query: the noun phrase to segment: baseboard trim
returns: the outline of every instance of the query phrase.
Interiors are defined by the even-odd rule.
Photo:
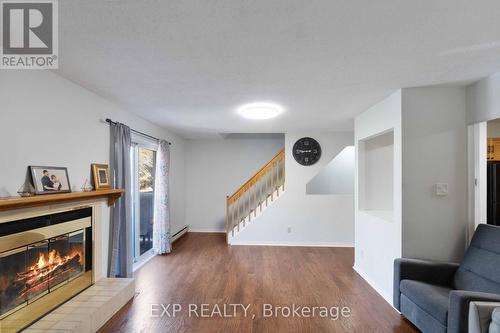
[[[189,228],[188,232],[203,233],[223,233],[227,232],[225,230],[217,229],[205,229]]]
[[[178,240],[188,232],[188,227],[187,225],[183,227],[178,231],[174,234],[173,234],[171,242],[173,243]]]
[[[392,307],[394,308],[392,302],[392,296],[384,290],[375,282],[361,269],[355,265],[354,264],[353,268],[376,292]]]
[[[245,246],[275,246],[298,247],[340,247],[345,248],[349,247],[354,247],[354,244],[348,243],[340,243],[320,242],[316,243],[312,242],[268,242],[250,241],[230,240],[230,245]]]

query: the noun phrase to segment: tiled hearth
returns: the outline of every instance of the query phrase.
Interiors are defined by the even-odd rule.
[[[133,297],[135,292],[133,279],[116,279],[104,278],[97,282],[92,286],[59,307],[22,332],[31,333],[82,333],[95,332],[102,326],[122,307]]]

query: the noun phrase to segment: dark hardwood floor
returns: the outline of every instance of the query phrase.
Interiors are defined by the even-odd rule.
[[[157,256],[135,273],[137,295],[103,327],[99,332],[304,332],[419,332],[405,320],[353,270],[353,248],[266,247],[250,246],[226,246],[223,234],[190,233],[174,244],[173,253],[165,256]],[[319,317],[318,312],[314,318],[270,317],[263,318],[262,304],[270,304],[274,306],[301,306],[350,307],[351,315],[334,320]],[[224,304],[251,304],[246,318],[242,308],[238,309],[236,318],[198,318],[195,314],[202,315],[200,306],[208,303],[210,313],[216,304],[222,308]],[[152,304],[180,304],[183,309],[174,316],[152,317]],[[189,313],[189,304],[195,304],[198,308],[196,312]],[[156,315],[162,313],[154,306]]]

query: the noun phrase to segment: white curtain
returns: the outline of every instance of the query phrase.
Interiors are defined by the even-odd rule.
[[[153,245],[154,252],[158,254],[165,254],[171,252],[170,212],[169,180],[170,164],[170,147],[168,142],[164,140],[160,140],[156,156],[155,190],[154,205]]]

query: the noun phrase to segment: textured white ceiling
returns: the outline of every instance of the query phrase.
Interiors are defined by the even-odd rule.
[[[60,68],[57,73],[119,104],[124,108],[187,137],[205,137],[219,133],[284,132],[304,130],[351,130],[354,116],[400,87],[470,81],[500,70],[500,1],[464,0],[399,0],[363,1],[349,0],[114,0],[59,0],[60,48]],[[256,101],[273,101],[285,106],[287,112],[274,120],[254,121],[243,119],[234,112],[240,104]]]

